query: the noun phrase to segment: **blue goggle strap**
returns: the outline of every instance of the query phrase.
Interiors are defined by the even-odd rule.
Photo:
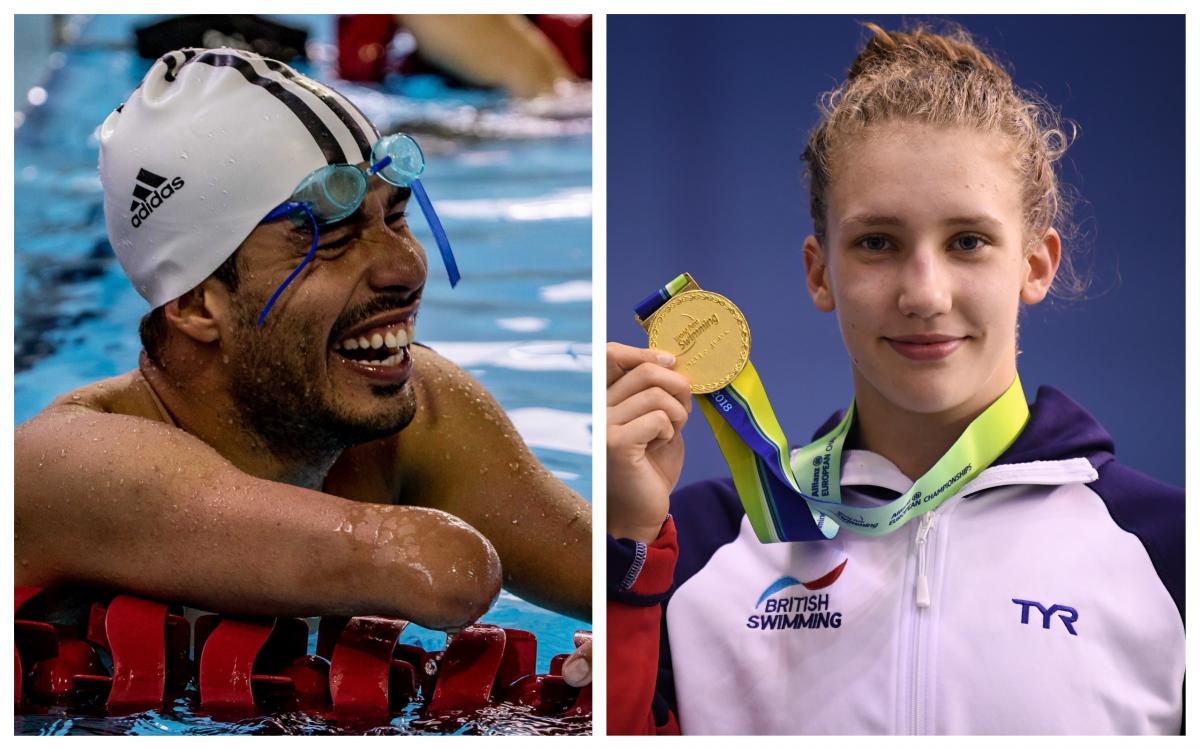
[[[422,210],[437,243],[452,288],[456,286],[461,277],[448,238],[437,214],[420,180],[412,179],[410,187]]]
[[[284,217],[297,210],[303,210],[309,219],[311,224],[313,238],[309,252],[304,259],[275,291],[266,304],[258,317],[257,326],[261,329],[269,312],[278,299],[285,290],[315,256],[319,238],[319,233],[317,221],[311,210],[305,202],[288,201],[270,212],[263,221],[270,221]]]
[[[414,178],[408,183],[419,204],[437,243],[452,289],[456,286],[461,277],[448,237],[432,204],[422,184],[418,178]],[[390,165],[393,159],[391,155],[387,155],[378,162],[370,166],[367,175],[373,175]]]
[[[367,171],[368,176],[372,176],[392,163],[392,158],[389,154],[379,161],[371,165],[370,166]]]

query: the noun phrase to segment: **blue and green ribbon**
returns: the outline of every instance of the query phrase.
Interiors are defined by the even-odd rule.
[[[765,543],[832,539],[842,527],[860,535],[881,536],[896,530],[915,517],[933,510],[958,492],[1012,444],[1028,422],[1029,412],[1018,376],[1008,389],[969,425],[956,442],[906,493],[886,504],[869,507],[848,506],[841,501],[840,470],[844,443],[856,412],[852,401],[842,420],[832,430],[811,443],[792,452],[755,368],[749,361],[729,386],[697,398],[698,402],[731,471],[736,489],[758,539]],[[682,274],[637,305],[636,314],[643,325],[668,300],[688,287],[697,288],[689,275]]]

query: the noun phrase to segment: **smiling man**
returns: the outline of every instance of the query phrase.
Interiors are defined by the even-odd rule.
[[[122,590],[228,613],[387,615],[446,630],[464,626],[486,612],[502,585],[531,601],[580,618],[590,617],[590,506],[537,463],[497,403],[475,379],[418,342],[417,316],[428,274],[425,252],[408,229],[410,198],[416,196],[441,245],[445,239],[419,180],[425,159],[411,137],[381,135],[347,98],[271,59],[226,49],[173,51],[155,63],[138,89],[102,125],[100,168],[108,233],[121,266],[153,308],[140,325],[144,351],[135,370],[64,395],[16,431],[16,584],[77,585]],[[442,251],[452,278],[457,275],[447,243]]]

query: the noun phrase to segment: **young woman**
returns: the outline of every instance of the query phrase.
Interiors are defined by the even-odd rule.
[[[733,479],[700,482],[673,493],[684,459],[680,431],[692,410],[690,381],[669,353],[614,344],[608,347],[609,732],[762,733],[1174,733],[1181,730],[1184,668],[1182,492],[1118,464],[1112,439],[1089,414],[1057,389],[1040,388],[1028,406],[1017,372],[1019,309],[1041,302],[1055,285],[1076,284],[1058,229],[1065,219],[1055,167],[1068,142],[1053,113],[1015,87],[1009,75],[963,33],[887,32],[871,24],[872,37],[831,96],[806,151],[814,232],[804,243],[805,281],[815,307],[836,315],[852,368],[854,400],[849,415],[837,414],[772,477],[746,447],[771,430],[761,396],[751,396],[752,367],[701,403],[735,469]],[[640,310],[648,327],[682,290],[664,286],[660,302]],[[721,412],[734,400],[747,414],[740,427]]]

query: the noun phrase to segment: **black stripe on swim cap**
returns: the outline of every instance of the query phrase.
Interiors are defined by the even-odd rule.
[[[176,67],[185,63],[195,57],[197,53],[195,49],[191,48],[173,51],[164,55],[159,59],[166,65],[167,70],[163,78],[168,82],[174,82],[176,78]]]
[[[291,68],[275,60],[264,58],[264,62],[268,68],[309,91],[320,99],[348,129],[361,153],[363,161],[369,161],[373,141],[368,139],[358,122],[352,117],[339,100],[320,87],[313,86],[308,78],[300,75]]]
[[[329,164],[344,163],[344,156],[340,145],[335,137],[318,115],[302,100],[294,94],[286,90],[280,82],[260,76],[246,59],[235,55],[212,52],[207,52],[195,58],[194,62],[207,64],[216,67],[230,67],[240,73],[248,83],[261,87],[275,97],[295,114],[311,135]]]

